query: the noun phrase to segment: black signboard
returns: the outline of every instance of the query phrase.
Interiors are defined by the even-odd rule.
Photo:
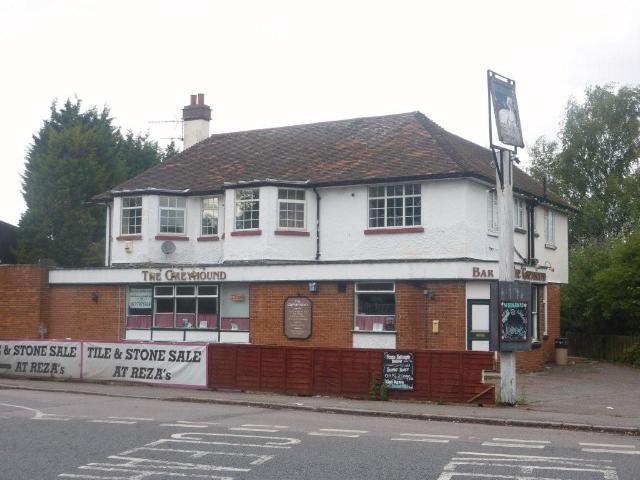
[[[391,390],[414,390],[414,360],[413,353],[409,352],[399,352],[393,351],[391,352],[384,352],[383,357],[383,381],[387,388]]]
[[[526,342],[528,338],[528,302],[524,301],[500,301],[500,322],[501,342]]]

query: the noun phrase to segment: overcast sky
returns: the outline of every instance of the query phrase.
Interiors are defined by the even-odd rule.
[[[0,4],[0,23],[2,171],[0,178],[0,219],[16,225],[25,208],[20,189],[26,149],[48,113],[52,100],[78,96],[86,107],[107,105],[119,127],[149,134],[165,145],[163,137],[180,136],[179,124],[156,124],[149,121],[179,119],[190,94],[202,92],[213,110],[212,133],[420,110],[448,130],[480,144],[487,145],[486,72],[488,68],[515,79],[525,142],[529,147],[539,135],[555,135],[569,95],[580,99],[586,86],[605,83],[640,84],[640,0],[577,1],[387,1],[193,1],[185,0],[21,1],[3,0]]]

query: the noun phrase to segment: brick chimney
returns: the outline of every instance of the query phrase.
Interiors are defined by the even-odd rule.
[[[191,95],[190,105],[186,105],[183,109],[183,128],[184,150],[195,144],[209,137],[209,124],[211,117],[211,108],[204,103],[204,94],[200,93],[196,95]]]

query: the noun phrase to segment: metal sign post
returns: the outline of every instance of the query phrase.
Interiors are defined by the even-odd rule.
[[[514,260],[513,161],[518,161],[515,156],[518,147],[524,147],[522,137],[519,114],[515,92],[515,82],[488,69],[487,75],[488,85],[489,129],[490,143],[496,169],[496,188],[499,235],[499,282],[511,282],[515,281]],[[516,388],[516,355],[513,350],[505,351],[500,347],[500,364],[501,368],[500,399],[505,405],[515,405],[517,399]],[[510,145],[514,150],[494,144],[492,126],[492,102],[494,117],[500,142],[505,145]]]

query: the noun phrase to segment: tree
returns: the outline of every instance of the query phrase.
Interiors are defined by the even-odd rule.
[[[557,139],[539,138],[530,150],[532,161],[531,174],[540,180],[546,178],[549,188],[567,198],[578,210],[570,220],[570,243],[584,243],[591,239],[608,239],[630,234],[640,223],[640,174],[638,169],[640,160],[640,87],[622,87],[617,90],[611,85],[587,88],[585,102],[581,104],[573,99],[569,100],[560,132]]]
[[[35,136],[28,152],[23,177],[23,194],[27,208],[20,221],[18,232],[18,243],[16,251],[19,263],[32,263],[44,258],[49,258],[64,266],[88,266],[101,264],[104,256],[104,207],[88,204],[93,196],[109,189],[133,175],[160,161],[162,153],[155,142],[149,141],[148,136],[137,136],[129,132],[123,137],[118,128],[114,126],[107,108],[81,111],[81,101],[77,99],[73,102],[68,99],[60,109],[53,102],[50,117]]]

